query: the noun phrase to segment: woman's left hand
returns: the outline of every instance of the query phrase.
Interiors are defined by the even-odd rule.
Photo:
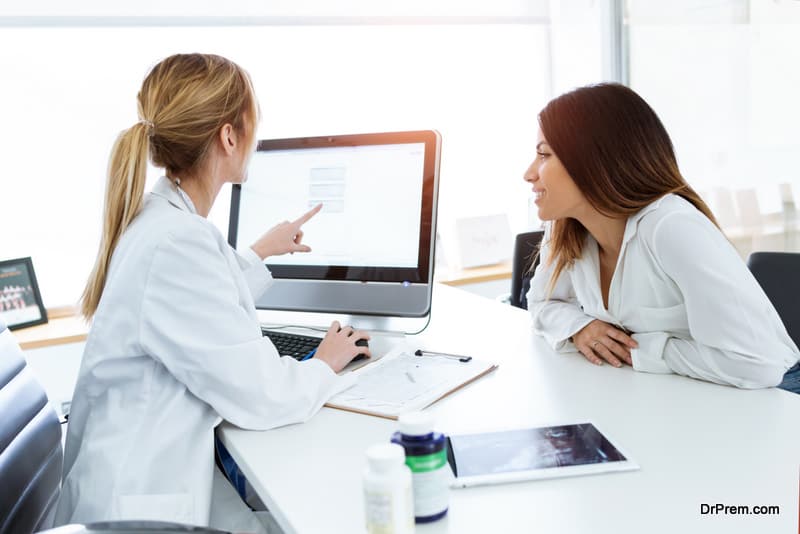
[[[621,367],[623,362],[629,365],[633,366],[632,357],[630,351],[638,347],[638,342],[615,325],[596,319],[589,323],[572,336],[571,340],[586,359],[597,365],[602,365],[603,359],[616,367]]]
[[[270,256],[281,255],[288,253],[301,252],[310,252],[312,248],[302,243],[303,233],[301,227],[309,220],[321,210],[323,204],[319,204],[294,221],[284,221],[273,227],[258,239],[251,247],[262,260]]]

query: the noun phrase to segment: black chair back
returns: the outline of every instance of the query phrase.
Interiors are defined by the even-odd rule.
[[[39,534],[190,534],[231,534],[230,532],[207,527],[201,527],[185,524],[155,521],[125,520],[127,521],[108,521],[91,523],[86,525],[78,524],[66,525],[45,531]]]
[[[49,404],[45,391],[32,375],[17,342],[4,324],[0,320],[0,534],[28,534],[50,526],[59,493],[63,459],[60,424],[57,415]]]
[[[512,267],[512,279],[510,297],[510,304],[518,308],[527,309],[527,294],[530,287],[530,281],[533,275],[533,271],[539,263],[538,251],[538,247],[544,235],[544,231],[534,231],[519,234],[516,236],[514,248]]]
[[[796,345],[800,346],[800,253],[780,252],[754,252],[748,257],[747,264],[750,270],[776,309],[784,324],[789,335]]]

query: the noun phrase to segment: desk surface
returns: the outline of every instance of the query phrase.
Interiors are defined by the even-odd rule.
[[[77,314],[77,310],[71,307],[48,309],[48,322],[44,324],[25,328],[13,331],[15,338],[23,350],[38,348],[85,341],[88,335],[89,326],[83,318]]]
[[[639,471],[451,490],[450,512],[444,520],[415,528],[417,533],[552,532],[564,533],[717,532],[797,532],[800,453],[800,397],[777,389],[744,391],[676,376],[639,373],[629,368],[595,367],[576,355],[556,355],[531,333],[528,313],[452,288],[437,285],[434,295],[434,312],[429,330],[408,340],[427,349],[467,354],[500,362],[498,370],[431,407],[441,431],[452,433],[590,420],[610,436],[642,467]],[[264,432],[250,432],[225,425],[221,435],[240,466],[287,533],[364,533],[361,477],[366,447],[388,441],[397,424],[393,421],[324,408],[308,422]],[[701,515],[701,504],[736,506],[780,506],[779,515]]]
[[[437,269],[435,276],[435,281],[447,285],[456,286],[510,279],[512,275],[512,267],[511,262],[503,262],[497,264],[472,268],[456,269],[444,267]]]

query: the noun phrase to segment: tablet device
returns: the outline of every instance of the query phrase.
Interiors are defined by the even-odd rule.
[[[634,470],[640,468],[590,422],[509,430],[474,434],[448,436],[448,461],[454,474],[453,487],[460,487],[558,477],[592,474],[605,472]]]

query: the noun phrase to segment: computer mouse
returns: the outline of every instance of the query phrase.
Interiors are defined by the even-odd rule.
[[[361,347],[368,347],[368,341],[365,339],[360,339],[356,341],[355,345]],[[356,361],[361,360],[365,358],[367,358],[367,354],[361,353],[355,356],[355,358],[351,361]]]

